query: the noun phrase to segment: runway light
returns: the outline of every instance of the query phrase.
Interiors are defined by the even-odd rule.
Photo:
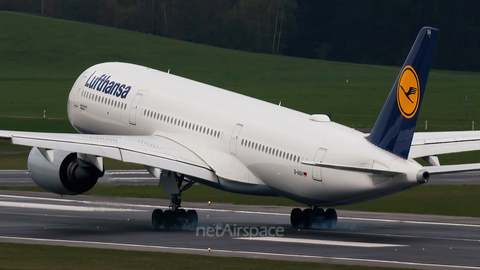
[[[297,230],[300,231],[300,229]]]
[[[208,248],[208,252],[212,251],[211,250],[211,248]]]
[[[99,227],[100,226],[97,226],[97,230]]]
[[[208,205],[211,205],[211,201],[208,201]]]
[[[129,219],[126,220],[129,221]]]
[[[209,217],[209,215],[206,216]]]
[[[425,250],[425,248],[421,249],[424,250]]]

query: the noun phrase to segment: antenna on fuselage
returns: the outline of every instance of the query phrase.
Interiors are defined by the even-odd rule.
[[[167,73],[169,74],[170,73],[170,69],[168,69]]]
[[[280,101],[278,106],[281,106],[281,101]]]

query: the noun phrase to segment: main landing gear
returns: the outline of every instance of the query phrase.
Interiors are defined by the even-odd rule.
[[[194,183],[193,181],[189,181],[181,190],[180,188],[185,179],[183,175],[178,176],[177,174],[172,172],[174,174],[179,191],[175,194],[171,194],[171,198],[170,202],[169,209],[164,211],[160,209],[155,209],[152,213],[152,225],[157,229],[163,228],[168,229],[174,228],[175,226],[181,229],[196,229],[198,222],[198,213],[194,210],[189,210],[181,209],[181,193],[191,187]]]
[[[303,211],[299,208],[294,208],[291,212],[290,218],[291,224],[295,229],[301,226],[305,228],[325,228],[330,229],[336,226],[337,222],[337,214],[335,210],[330,208],[325,211],[324,209],[316,207],[311,207],[303,210]]]

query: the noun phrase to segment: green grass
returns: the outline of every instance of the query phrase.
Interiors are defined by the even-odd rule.
[[[140,269],[144,270],[153,269],[205,269],[209,270],[220,269],[297,269],[334,270],[399,269],[397,268],[369,267],[323,264],[306,262],[280,261],[261,259],[221,257],[155,252],[145,252],[102,249],[38,245],[0,243],[0,269],[20,269],[53,270],[60,269],[119,270]]]
[[[403,213],[426,214],[457,216],[465,216],[480,217],[480,185],[431,185],[427,186],[421,186],[392,195],[378,199],[348,206],[339,207],[336,209],[382,212]],[[215,189],[205,186],[193,186],[181,196],[183,201],[199,202],[226,203],[230,203],[248,205],[265,205],[288,206],[296,206],[303,207],[304,205],[295,202],[284,198],[274,197],[265,197],[235,194]],[[169,195],[163,195],[162,187],[141,185],[137,186],[114,186],[96,185],[93,189],[85,194],[90,195],[122,197],[153,198],[170,199]],[[44,191],[35,185],[31,187],[0,187],[0,189],[9,190],[36,191]]]
[[[66,113],[66,101],[72,85],[81,72],[90,66],[104,61],[121,61],[134,63],[165,71],[170,69],[172,73],[227,89],[277,104],[280,100],[283,106],[309,113],[331,113],[334,121],[355,128],[365,128],[372,127],[399,71],[399,67],[374,66],[296,58],[236,51],[201,45],[134,32],[19,13],[0,11],[0,35],[0,129],[58,132],[74,132],[68,121]],[[449,130],[470,130],[473,119],[480,128],[480,111],[476,109],[480,106],[480,73],[431,70],[427,91],[420,115],[417,130],[424,130],[424,122],[428,120],[428,131]],[[19,169],[27,167],[20,160],[26,160],[26,155],[0,155],[0,169]],[[0,153],[11,151],[26,151],[20,146],[11,147],[2,142],[0,146]],[[129,164],[112,163],[109,169],[132,168]],[[11,116],[42,117],[45,109],[48,117],[61,119],[15,118]],[[468,95],[469,119],[465,119],[464,97]],[[468,159],[460,155],[461,162]]]

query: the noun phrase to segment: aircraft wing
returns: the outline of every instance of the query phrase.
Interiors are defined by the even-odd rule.
[[[127,162],[135,163],[176,172],[190,176],[199,178],[214,182],[218,182],[217,178],[213,169],[204,161],[191,150],[172,140],[165,137],[157,136],[133,136],[99,135],[71,134],[53,133],[22,132],[0,130],[0,138],[5,139],[9,139],[15,144],[29,146],[34,146],[44,150],[54,149],[80,153],[100,157],[106,157]]]
[[[480,131],[455,131],[451,132],[416,132],[414,135],[409,155],[409,158],[413,158],[433,156],[440,154],[463,152],[469,151],[480,150]]]

